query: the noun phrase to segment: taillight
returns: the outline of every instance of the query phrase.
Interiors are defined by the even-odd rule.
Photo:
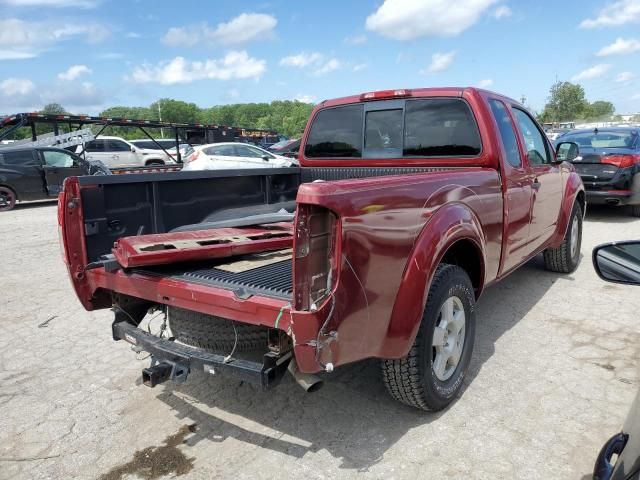
[[[296,233],[294,241],[294,301],[296,310],[315,310],[330,292],[333,287],[337,275],[338,259],[337,221],[335,215],[330,211],[324,208],[311,205],[302,204],[298,206],[296,217]]]
[[[406,89],[397,89],[395,90],[387,90],[371,92],[365,93],[360,96],[360,101],[373,100],[385,99],[394,98],[402,98],[411,96],[411,91]]]
[[[634,155],[630,154],[626,155],[625,154],[621,155],[606,155],[601,158],[601,163],[615,166],[619,168],[627,168],[640,163],[640,155]]]
[[[188,163],[193,161],[197,159],[199,156],[200,152],[201,151],[197,150],[195,151],[184,159],[184,163]]]

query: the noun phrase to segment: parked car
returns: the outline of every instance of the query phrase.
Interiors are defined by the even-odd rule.
[[[640,480],[640,391],[635,398],[621,432],[614,434],[605,444],[602,448],[595,463],[593,476],[594,480]],[[631,241],[601,245],[595,248],[592,255],[594,266],[599,276],[606,281],[631,285],[640,285],[640,241]]]
[[[130,140],[129,142],[135,146],[141,149],[150,150],[155,150],[162,151],[162,147],[163,149],[168,150],[176,147],[176,141],[173,139],[153,139],[156,141],[153,141],[147,138],[148,139],[142,139]]]
[[[295,160],[280,155],[276,155],[256,146],[234,142],[203,145],[194,147],[193,150],[184,160],[185,165],[182,171],[207,170],[219,170],[239,168],[279,168],[292,166],[296,164]]]
[[[497,282],[540,253],[548,270],[568,274],[579,264],[585,196],[583,184],[571,165],[557,160],[547,136],[525,107],[510,98],[475,88],[431,88],[372,92],[323,102],[314,108],[299,150],[300,168],[168,173],[161,181],[143,176],[106,182],[97,177],[67,180],[58,215],[65,261],[78,298],[87,310],[114,308],[112,335],[152,354],[153,361],[142,373],[143,383],[151,387],[168,380],[185,381],[192,371],[234,375],[268,389],[276,385],[288,370],[306,391],[317,390],[322,381],[313,374],[368,358],[381,360],[382,378],[392,398],[423,410],[441,410],[453,401],[465,382],[474,346],[476,301],[486,287]],[[161,338],[138,327],[150,308],[165,311],[172,338]],[[82,198],[78,205],[64,199]]]
[[[109,167],[146,166],[162,165],[176,162],[170,156],[160,150],[152,150],[138,147],[130,142],[119,137],[104,136],[100,136],[84,145],[79,145],[76,149],[76,154],[84,154],[87,159],[92,160],[99,160]]]
[[[286,140],[275,144],[271,146],[268,150],[273,153],[279,155],[291,158],[297,158],[301,142],[301,139],[294,139],[292,140]]]
[[[582,179],[586,190],[588,203],[618,206],[630,206],[631,212],[635,217],[640,217],[640,130],[636,127],[611,127],[585,130],[577,130],[563,135],[556,140],[556,144],[563,159],[572,163]]]
[[[66,150],[50,147],[8,146],[0,148],[0,211],[11,210],[18,201],[42,200],[56,198],[61,190],[64,179],[70,176],[89,175],[107,175],[111,173],[105,165],[98,161],[86,160]]]

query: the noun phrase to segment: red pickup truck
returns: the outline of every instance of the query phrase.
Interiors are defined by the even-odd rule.
[[[313,374],[367,358],[381,358],[382,378],[392,396],[403,403],[426,410],[440,410],[450,403],[461,388],[472,354],[475,330],[475,304],[483,290],[541,252],[548,270],[571,273],[579,262],[585,195],[581,180],[571,165],[558,159],[542,129],[522,105],[501,95],[470,87],[380,91],[322,102],[314,109],[303,137],[299,157],[301,168],[151,174],[67,178],[59,203],[59,222],[65,261],[79,299],[87,310],[114,309],[113,335],[152,355],[151,366],[143,370],[143,382],[151,387],[166,380],[182,381],[195,370],[232,375],[261,384],[266,389],[276,385],[288,369],[307,390],[319,388],[319,379]],[[151,310],[165,314],[162,327],[156,336],[139,325]]]

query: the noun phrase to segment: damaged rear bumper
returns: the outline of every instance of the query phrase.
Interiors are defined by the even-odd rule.
[[[261,362],[233,358],[227,359],[222,355],[212,353],[157,337],[146,332],[127,322],[122,321],[112,324],[113,338],[117,340],[124,340],[141,350],[149,353],[152,357],[151,366],[143,370],[143,383],[151,387],[168,380],[179,382],[184,382],[189,374],[198,370],[211,374],[220,373],[233,376],[241,380],[260,385],[264,390],[268,390],[278,385],[285,373],[292,358],[292,352],[288,352],[282,355],[278,355],[272,352],[265,354]]]

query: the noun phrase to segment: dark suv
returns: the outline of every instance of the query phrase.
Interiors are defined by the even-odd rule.
[[[62,187],[64,179],[71,176],[111,174],[110,170],[100,162],[86,160],[66,150],[52,147],[9,146],[0,148],[0,211],[12,210],[17,201],[39,200],[56,198]]]
[[[640,217],[640,127],[612,127],[584,130],[575,130],[556,138],[556,147],[565,144],[559,150],[559,156],[571,162],[582,179],[586,190],[587,202],[591,204],[620,205],[619,206],[629,205],[634,216]]]

